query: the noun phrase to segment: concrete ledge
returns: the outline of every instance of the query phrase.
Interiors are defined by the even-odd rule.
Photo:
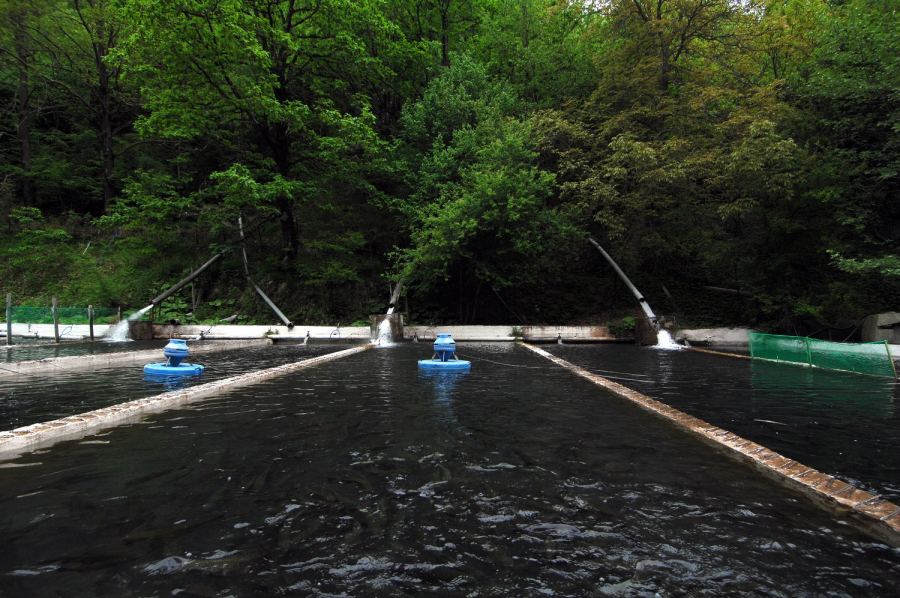
[[[867,528],[895,546],[900,546],[900,507],[831,476],[824,474],[772,451],[767,448],[696,418],[619,384],[590,372],[555,356],[537,347],[521,343],[526,348],[544,357],[656,415],[673,423],[730,455],[750,464],[769,477],[789,487],[803,492],[825,505],[858,515]]]
[[[42,324],[12,323],[12,337],[37,338],[43,338],[54,339],[54,324]],[[60,335],[61,339],[70,340],[81,340],[90,338],[90,326],[87,324],[81,324],[73,325],[60,323],[59,326]],[[112,326],[104,324],[94,324],[94,333],[95,339],[99,339],[108,333]],[[3,331],[2,335],[5,339],[5,325],[3,325]]]
[[[611,335],[607,326],[404,326],[404,340],[411,340],[416,337],[421,341],[433,341],[438,333],[449,333],[453,335],[454,340],[461,341],[511,342],[522,340],[533,342],[553,342],[560,338],[565,342],[611,342],[622,341]]]
[[[754,331],[746,328],[710,328],[708,329],[679,329],[675,334],[675,338],[680,341],[686,339],[693,344],[697,344],[714,346],[721,345],[749,345],[749,338],[748,333]]]
[[[0,460],[15,458],[23,453],[54,444],[61,441],[80,438],[102,429],[137,420],[147,414],[180,407],[199,400],[224,394],[235,388],[248,385],[365,351],[375,345],[365,345],[302,361],[248,373],[206,384],[120,404],[56,420],[34,424],[9,431],[0,432]]]
[[[39,372],[52,372],[62,370],[68,371],[76,369],[97,369],[114,365],[138,363],[146,363],[162,360],[162,349],[73,356],[5,363],[0,366],[0,377]],[[256,346],[264,346],[272,343],[269,339],[253,339],[242,341],[212,342],[199,342],[190,346],[191,354],[200,354]]]
[[[371,338],[370,326],[347,326],[343,327],[295,325],[292,330],[284,326],[235,325],[187,325],[153,324],[153,337],[162,339],[169,338],[197,338],[202,334],[204,339],[215,340],[226,340],[270,338],[274,341],[302,341],[308,334],[310,339],[357,342],[369,342]]]

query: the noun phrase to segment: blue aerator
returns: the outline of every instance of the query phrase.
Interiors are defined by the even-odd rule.
[[[180,376],[199,375],[203,373],[205,369],[202,365],[196,364],[182,363],[184,359],[188,356],[188,349],[185,341],[178,339],[171,339],[168,344],[164,347],[164,355],[168,360],[164,363],[152,363],[144,366],[144,371],[145,375],[161,376]]]
[[[463,369],[467,369],[471,367],[470,361],[459,360],[456,356],[456,344],[449,333],[444,334],[437,334],[434,344],[434,354],[432,359],[418,361],[418,368],[446,370]]]

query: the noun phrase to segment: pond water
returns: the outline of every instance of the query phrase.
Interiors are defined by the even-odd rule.
[[[100,369],[51,371],[39,374],[34,373],[6,376],[0,379],[0,430],[7,430],[35,423],[82,413],[115,404],[151,396],[172,390],[210,382],[248,372],[305,359],[345,349],[351,346],[334,344],[280,345],[268,345],[189,355],[187,362],[202,364],[206,369],[202,375],[171,378],[146,378],[143,373],[143,364],[120,364]],[[165,361],[162,349],[166,341],[161,341],[158,358],[146,361]],[[138,343],[119,343],[130,345]]]
[[[685,351],[661,351],[633,346],[597,346],[553,345],[546,348],[553,354],[591,371],[614,379],[618,376],[626,379],[617,381],[671,406],[765,446],[788,457],[900,504],[900,383],[891,379]]]
[[[377,596],[695,596],[744,595],[799,596],[894,596],[900,584],[900,552],[865,535],[850,522],[821,509],[615,396],[516,345],[460,344],[460,353],[474,360],[471,372],[419,373],[416,360],[431,357],[431,344],[408,344],[369,351],[232,392],[227,395],[25,456],[0,469],[0,589],[12,595],[217,596],[235,595]]]
[[[13,362],[72,356],[137,351],[157,348],[161,350],[167,344],[168,340],[113,342],[98,341],[94,342],[64,342],[58,344],[41,340],[16,339],[16,344],[10,348],[0,347],[0,362]]]

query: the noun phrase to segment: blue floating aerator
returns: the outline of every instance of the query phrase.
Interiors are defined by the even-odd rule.
[[[449,333],[437,334],[434,344],[434,355],[432,359],[418,361],[418,368],[446,370],[463,369],[467,369],[471,367],[470,361],[459,360],[455,355],[456,349],[456,344]]]
[[[165,376],[178,376],[199,375],[204,372],[204,366],[197,364],[182,363],[184,359],[188,356],[188,349],[185,341],[178,339],[171,339],[168,344],[164,347],[164,355],[168,360],[164,363],[152,363],[144,366],[144,371],[145,375]]]

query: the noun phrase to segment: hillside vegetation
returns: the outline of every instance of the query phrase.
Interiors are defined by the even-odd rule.
[[[153,316],[205,322],[237,314],[240,322],[278,322],[244,278],[242,247],[248,254],[251,277],[294,322],[350,325],[385,309],[394,281],[406,281],[400,307],[414,323],[603,323],[636,314],[634,300],[586,239],[593,237],[621,264],[655,309],[693,326],[742,324],[789,332],[804,322],[839,325],[900,304],[900,0],[331,0],[0,0],[0,287],[20,304],[46,305],[54,294],[62,305],[139,308],[220,251],[226,257]]]

